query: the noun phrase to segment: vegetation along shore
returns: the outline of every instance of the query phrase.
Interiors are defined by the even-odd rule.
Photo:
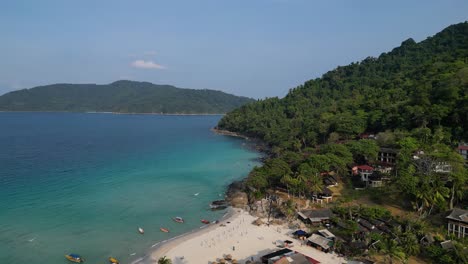
[[[284,99],[271,98],[247,104],[226,114],[216,128],[224,134],[260,139],[270,147],[269,156],[261,167],[254,168],[244,182],[243,189],[249,199],[247,209],[255,214],[267,207],[268,217],[292,221],[299,217],[306,223],[308,232],[314,233],[320,228],[326,227],[335,234],[334,251],[349,257],[379,262],[404,262],[408,260],[435,263],[467,263],[466,218],[468,212],[466,154],[468,137],[468,22],[450,26],[434,36],[417,43],[410,38],[390,52],[333,70],[290,91]],[[312,216],[329,209],[330,215],[326,220],[316,221]]]

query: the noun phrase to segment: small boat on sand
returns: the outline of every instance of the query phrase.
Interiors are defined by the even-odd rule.
[[[109,262],[113,264],[119,264],[119,262],[116,258],[110,257],[109,258]]]
[[[161,227],[160,229],[162,232],[169,233],[169,230],[166,228]]]
[[[205,219],[201,219],[201,222],[204,224],[210,224],[210,221],[209,221]]]
[[[138,226],[138,231],[140,234],[144,234],[144,232],[143,228],[139,227]]]
[[[172,219],[176,222],[180,223],[184,223],[184,219],[181,217],[175,217]]]
[[[70,261],[73,262],[77,263],[81,263],[85,261],[84,260],[80,255],[71,253],[72,254],[65,255],[65,258]]]

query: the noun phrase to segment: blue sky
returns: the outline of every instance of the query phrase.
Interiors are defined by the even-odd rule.
[[[13,90],[54,83],[108,83],[121,79],[145,81],[161,84],[172,84],[180,87],[201,89],[206,88],[257,98],[286,95],[287,91],[309,79],[317,77],[339,65],[343,65],[388,51],[410,37],[420,41],[450,25],[468,20],[468,0],[423,1],[394,0],[390,1],[350,1],[276,0],[196,0],[184,1],[130,0],[126,1],[112,0],[29,0],[0,0],[0,94]]]

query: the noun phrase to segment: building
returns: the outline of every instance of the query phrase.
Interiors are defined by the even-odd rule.
[[[366,182],[366,186],[369,187],[375,188],[376,187],[382,187],[383,185],[383,176],[378,172],[377,172],[369,176],[369,180]]]
[[[468,145],[467,145],[463,143],[464,144],[460,144],[457,149],[459,154],[465,159],[463,160],[468,160]]]
[[[332,200],[333,196],[333,192],[329,189],[326,187],[324,187],[321,192],[317,193],[312,193],[311,196],[313,202],[322,204],[324,202],[328,203],[328,202]]]
[[[335,235],[328,230],[329,229],[324,229],[316,231],[322,236],[330,240],[334,240],[335,239]]]
[[[448,173],[452,172],[452,166],[447,162],[439,161],[438,163],[437,161],[433,170],[438,173]]]
[[[314,259],[307,256],[303,255],[299,253],[295,253],[287,256],[283,256],[277,260],[273,260],[270,262],[268,263],[277,264],[291,264],[289,263],[296,264],[319,264],[320,262]]]
[[[326,252],[329,252],[334,244],[333,241],[322,236],[317,234],[312,234],[311,237],[308,238],[308,240],[307,244],[318,249],[319,250]]]
[[[369,176],[374,172],[374,168],[370,166],[366,165],[361,165],[357,166],[353,166],[352,170],[353,175],[358,175],[361,177],[361,181],[364,182],[368,182],[369,180]]]
[[[322,208],[324,209],[315,209],[305,210],[298,212],[298,218],[304,222],[308,224],[319,225],[317,224],[325,223],[329,222],[331,217],[333,216],[333,214],[331,210],[327,208]]]
[[[272,262],[269,261],[272,261],[279,260],[281,257],[291,255],[295,253],[291,250],[286,248],[268,254],[261,257],[261,262],[267,264]]]
[[[382,163],[393,165],[396,163],[397,150],[390,148],[380,148],[379,152],[378,153],[377,160]]]
[[[459,238],[464,238],[466,235],[468,238],[468,210],[466,210],[458,208],[454,208],[450,214],[446,218],[448,222],[448,234],[452,234]]]

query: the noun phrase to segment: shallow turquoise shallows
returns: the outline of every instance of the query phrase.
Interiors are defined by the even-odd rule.
[[[210,130],[221,116],[171,116],[56,113],[0,113],[0,263],[34,263],[63,264],[68,262],[63,255],[70,253],[82,254],[87,263],[107,263],[107,257],[113,256],[125,264],[143,256],[155,243],[199,227],[201,218],[212,220],[220,218],[225,212],[210,212],[208,205],[211,200],[220,199],[229,183],[242,178],[256,165],[259,154],[248,149],[243,140],[213,134]],[[182,224],[170,220],[176,216],[182,217],[187,221]],[[138,234],[137,227],[142,227],[145,231],[144,235]],[[169,228],[170,233],[159,232],[161,227]]]

